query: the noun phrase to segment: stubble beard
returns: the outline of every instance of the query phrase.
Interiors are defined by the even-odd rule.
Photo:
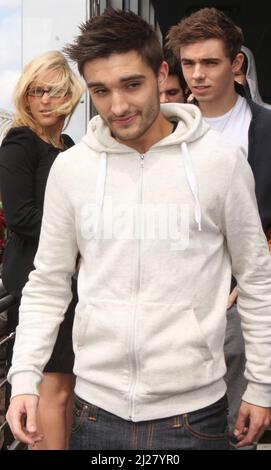
[[[148,106],[144,111],[137,112],[137,116],[140,121],[138,125],[138,128],[133,131],[132,129],[123,130],[123,133],[118,131],[114,129],[114,126],[111,119],[107,120],[106,123],[110,129],[113,136],[118,140],[126,142],[129,141],[136,141],[142,138],[147,132],[151,127],[156,119],[159,113],[160,107],[160,94],[158,88],[157,90],[155,103],[153,99],[149,101]]]

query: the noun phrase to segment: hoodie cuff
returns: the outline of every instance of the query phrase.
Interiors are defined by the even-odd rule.
[[[14,396],[19,395],[28,394],[40,396],[39,395],[38,387],[42,380],[41,376],[33,372],[19,372],[21,373],[16,373],[12,375],[9,379],[10,383],[11,383],[12,389],[11,400]]]
[[[268,408],[271,407],[271,385],[256,383],[249,382],[246,391],[241,399],[249,403],[254,405]]]

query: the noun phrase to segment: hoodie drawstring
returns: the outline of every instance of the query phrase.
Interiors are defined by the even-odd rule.
[[[195,219],[198,225],[198,230],[201,231],[202,230],[201,225],[201,208],[199,199],[198,194],[198,187],[190,156],[188,150],[187,146],[184,141],[181,145],[184,166],[186,177],[188,182],[195,201]],[[105,188],[107,169],[107,156],[106,152],[103,152],[100,157],[97,181],[96,186],[96,217],[94,233],[97,234],[100,226],[100,219],[101,219],[104,200]]]
[[[188,150],[187,145],[184,141],[181,145],[184,167],[186,175],[187,180],[188,182],[195,201],[195,219],[198,225],[198,231],[202,231],[201,224],[201,217],[202,219],[201,208],[198,193],[198,187],[197,182],[193,168],[191,159]]]
[[[107,169],[107,156],[106,152],[103,152],[100,157],[96,187],[96,216],[94,233],[97,234],[99,230],[100,226],[101,216],[102,218],[102,212],[104,200],[105,188]]]

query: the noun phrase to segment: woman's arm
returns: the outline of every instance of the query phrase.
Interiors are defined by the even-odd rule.
[[[3,142],[0,151],[0,189],[4,210],[7,225],[10,230],[24,237],[35,238],[39,238],[42,216],[42,211],[36,206],[35,197],[35,173],[37,165],[37,160],[35,134],[29,129],[25,127],[11,129]]]

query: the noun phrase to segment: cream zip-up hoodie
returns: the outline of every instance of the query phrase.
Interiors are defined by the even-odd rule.
[[[179,122],[175,132],[154,145],[145,155],[138,154],[135,150],[116,141],[100,117],[94,117],[90,122],[87,134],[81,143],[59,155],[52,168],[48,181],[39,249],[35,261],[36,270],[32,272],[23,293],[12,368],[9,373],[14,395],[26,393],[38,394],[37,387],[42,377],[42,369],[50,357],[58,328],[71,297],[70,281],[78,251],[81,255],[78,283],[79,302],[76,310],[73,333],[75,355],[76,395],[120,417],[136,421],[155,419],[200,409],[216,401],[225,393],[226,387],[223,378],[225,371],[223,348],[226,320],[226,309],[232,271],[239,284],[238,304],[246,345],[247,359],[246,376],[249,382],[244,400],[262,406],[271,406],[271,263],[266,240],[261,228],[254,192],[253,177],[249,166],[238,150],[224,143],[221,135],[214,132],[203,122],[199,109],[192,105],[167,104],[162,106],[162,111],[168,119]]]

